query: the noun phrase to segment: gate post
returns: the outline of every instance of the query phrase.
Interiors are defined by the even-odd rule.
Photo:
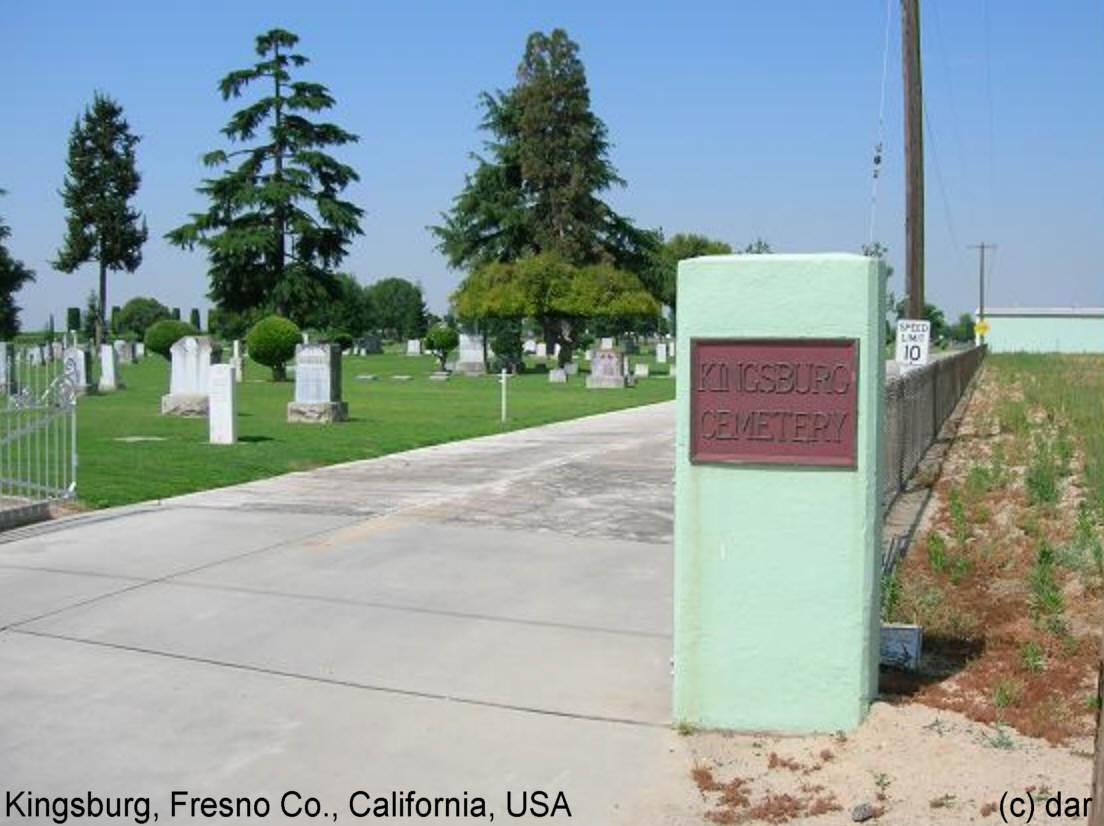
[[[678,363],[688,366],[677,387],[675,554],[674,719],[695,726],[792,732],[849,730],[860,724],[877,689],[880,623],[879,611],[884,382],[884,279],[879,262],[856,254],[711,256],[680,262],[678,278],[679,314]]]

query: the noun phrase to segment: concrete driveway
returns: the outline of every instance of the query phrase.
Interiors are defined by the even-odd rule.
[[[394,822],[429,822],[400,816],[407,799],[451,797],[471,816],[479,797],[499,822],[546,822],[548,818],[510,816],[521,808],[555,803],[561,790],[576,823],[669,823],[694,809],[685,753],[669,726],[673,405],[668,403],[311,471],[134,507],[101,511],[0,535],[0,796],[25,790],[8,817],[34,812],[32,798],[104,799],[145,798],[160,821],[202,819],[192,797],[249,798],[254,821],[285,821],[281,798],[294,809],[313,796],[325,821],[355,822],[364,809],[383,805]],[[240,801],[232,801],[234,822],[248,819]],[[458,816],[440,820],[477,823],[487,819]]]

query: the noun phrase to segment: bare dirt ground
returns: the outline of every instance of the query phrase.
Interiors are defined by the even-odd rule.
[[[1102,581],[1098,518],[1085,482],[1084,422],[1061,404],[1051,404],[1032,371],[992,359],[983,370],[944,463],[910,550],[882,591],[885,618],[924,625],[926,650],[918,673],[882,672],[881,698],[860,730],[845,736],[759,737],[700,731],[686,738],[693,761],[689,780],[698,790],[702,823],[779,823],[807,819],[820,825],[851,823],[860,816],[878,824],[974,823],[1027,822],[1047,824],[1082,819],[1091,784],[1092,739],[1098,702],[1095,677],[1099,654]]]

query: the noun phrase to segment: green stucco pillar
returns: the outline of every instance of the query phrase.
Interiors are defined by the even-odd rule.
[[[862,721],[878,685],[882,421],[884,393],[882,271],[876,260],[851,254],[710,256],[680,262],[678,277],[679,314],[676,461],[675,556],[674,720],[702,727],[789,732],[851,730]]]

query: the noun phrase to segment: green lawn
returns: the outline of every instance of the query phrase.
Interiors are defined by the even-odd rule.
[[[378,456],[417,447],[516,429],[671,399],[674,395],[674,382],[665,376],[639,381],[636,387],[623,390],[586,390],[583,374],[572,378],[568,385],[550,384],[545,373],[526,374],[509,379],[509,421],[500,423],[500,389],[496,376],[473,378],[456,376],[443,383],[426,378],[436,365],[434,358],[385,355],[343,358],[343,396],[349,405],[350,422],[331,425],[286,424],[286,405],[293,397],[293,383],[271,383],[268,370],[248,362],[238,396],[238,445],[218,446],[207,444],[207,420],[160,416],[159,399],[168,389],[169,363],[155,355],[120,370],[127,389],[108,394],[82,397],[78,404],[78,498],[87,505],[101,507],[165,497],[335,463]],[[158,441],[119,441],[125,437],[160,437]],[[404,382],[391,379],[391,374],[408,374],[414,379]],[[357,374],[376,374],[377,381],[356,380]]]

